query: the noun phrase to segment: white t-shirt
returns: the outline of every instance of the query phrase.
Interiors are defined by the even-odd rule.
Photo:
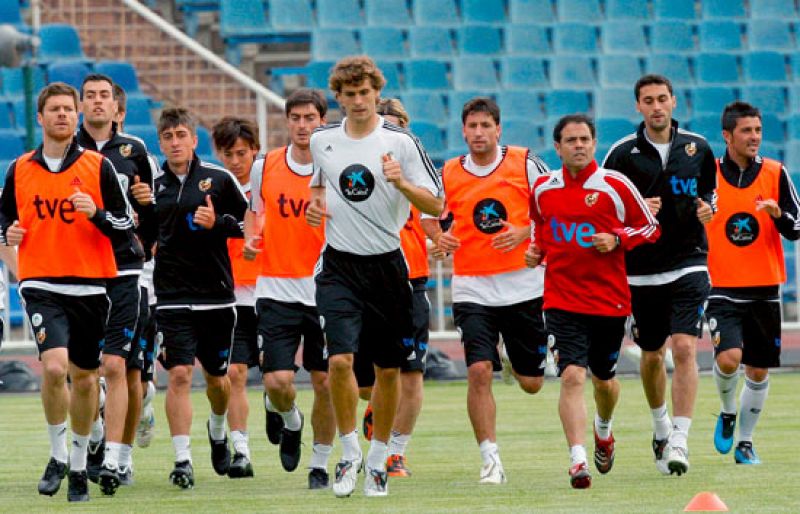
[[[406,197],[383,177],[383,155],[391,154],[401,165],[405,178],[414,185],[422,188],[437,196],[440,190],[440,182],[437,172],[420,143],[410,132],[385,121],[381,117],[374,131],[361,139],[353,139],[345,132],[346,118],[339,124],[327,125],[316,130],[310,139],[315,171],[311,183],[312,187],[325,187],[327,211],[330,216],[326,221],[326,243],[338,250],[359,255],[375,255],[400,249],[400,231],[408,217],[410,204]]]
[[[59,171],[60,167],[63,160],[62,158],[51,158],[43,154],[42,154],[45,161],[50,171]]]
[[[648,135],[646,130],[643,131],[646,140],[652,144],[659,154],[662,162],[662,167],[666,168],[668,158],[671,144],[671,142],[665,143],[656,143],[651,140]]]

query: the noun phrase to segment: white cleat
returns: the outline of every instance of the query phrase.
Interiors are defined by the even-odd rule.
[[[154,434],[155,421],[154,414],[154,409],[152,405],[149,405],[143,409],[136,431],[136,442],[139,447],[144,448],[149,446]]]
[[[354,491],[357,481],[357,477],[362,467],[362,457],[356,460],[350,461],[343,460],[337,463],[335,470],[335,477],[332,489],[336,497],[349,497]]]
[[[668,445],[665,459],[667,462],[668,473],[680,476],[688,472],[689,468],[688,453],[688,448],[683,447]]]
[[[368,497],[382,497],[388,495],[388,475],[386,471],[367,467],[365,474],[364,495]]]
[[[483,465],[481,469],[479,484],[489,484],[496,485],[503,484],[507,482],[506,476],[501,462],[496,456],[492,456],[492,462]]]

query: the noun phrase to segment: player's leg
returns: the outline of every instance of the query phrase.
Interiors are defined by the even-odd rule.
[[[498,322],[514,375],[523,391],[529,394],[535,394],[539,392],[544,383],[544,372],[546,365],[547,339],[542,312],[542,298],[537,298],[500,308]]]
[[[144,357],[142,365],[141,380],[143,397],[140,417],[136,432],[136,439],[137,445],[143,448],[148,447],[153,437],[155,426],[155,410],[152,403],[156,393],[155,378],[155,359],[157,352],[156,345],[155,312],[149,305],[147,289],[143,287],[140,289],[142,300],[140,307],[140,322],[137,328],[140,343],[144,348]]]
[[[319,316],[315,308],[307,307],[304,315],[303,332],[303,367],[310,373],[314,396],[311,418],[313,437],[312,453],[309,465],[309,472],[308,479],[309,489],[318,489],[327,488],[329,483],[329,476],[327,470],[328,460],[331,453],[336,432],[336,424],[328,379],[328,363],[324,350],[324,338],[319,323]]]
[[[713,368],[714,380],[719,397],[721,405],[714,432],[714,446],[719,453],[726,454],[730,451],[733,445],[737,413],[736,396],[739,379],[739,368],[742,358],[742,324],[744,311],[735,303],[719,299],[711,298],[706,311],[706,317],[714,348],[715,360]]]
[[[119,452],[118,464],[120,485],[133,485],[133,468],[132,457],[133,445],[140,419],[142,406],[143,397],[140,366],[142,366],[142,360],[138,360],[138,364],[131,364],[129,360],[127,373],[128,395],[128,411],[126,415],[125,424],[122,439],[122,445]]]
[[[257,326],[257,318],[254,306],[236,305],[237,312],[236,325],[228,375],[231,388],[227,418],[234,450],[234,456],[230,466],[228,474],[230,478],[253,477],[253,469],[250,459],[249,437],[247,421],[249,414],[249,405],[247,397],[247,383],[249,367],[258,365]]]

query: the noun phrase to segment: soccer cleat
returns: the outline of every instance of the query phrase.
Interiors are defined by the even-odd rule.
[[[121,466],[118,472],[119,482],[120,486],[130,486],[134,484],[133,475],[133,471],[132,466]]]
[[[222,440],[217,441],[212,438],[210,432],[210,423],[207,422],[208,439],[211,447],[211,455],[212,467],[218,475],[226,475],[230,467],[231,456],[228,444],[227,434]]]
[[[343,460],[337,463],[335,470],[335,476],[332,488],[336,497],[349,497],[355,488],[358,474],[361,470],[363,462],[361,456],[357,460],[349,461]]]
[[[98,474],[98,483],[103,494],[107,496],[113,496],[120,484],[120,481],[118,475],[118,471],[106,465],[103,465]]]
[[[740,441],[737,445],[734,454],[735,462],[738,464],[747,464],[754,465],[761,464],[760,458],[757,455],[753,447],[752,442],[746,441]]]
[[[370,403],[368,403],[364,413],[362,424],[362,429],[364,436],[367,441],[371,441],[373,434],[373,413],[372,408]]]
[[[188,459],[180,462],[176,462],[173,470],[169,476],[171,483],[183,489],[191,489],[194,485],[193,468],[191,463]]]
[[[498,485],[501,484],[506,483],[507,479],[501,462],[496,456],[491,456],[492,461],[483,465],[481,469],[479,483],[484,484]]]
[[[613,466],[615,457],[615,441],[612,433],[610,434],[608,439],[600,439],[595,430],[594,436],[595,440],[594,461],[596,468],[601,474],[605,474],[609,472]]]
[[[105,454],[105,437],[102,440],[96,443],[90,440],[87,447],[87,469],[88,479],[97,484],[100,471],[103,465]]]
[[[68,467],[66,463],[59,462],[56,458],[51,457],[41,478],[38,484],[38,492],[42,495],[52,496],[57,493],[60,488],[61,482],[68,472]]]
[[[714,444],[715,448],[719,453],[724,454],[729,453],[733,445],[733,439],[736,422],[736,414],[730,414],[721,412],[718,417],[717,420],[714,433]]]
[[[267,394],[265,391],[263,394],[266,417],[266,432],[269,442],[274,445],[278,445],[280,442],[281,435],[284,424],[283,419],[278,413],[266,410]]]
[[[308,486],[310,490],[325,489],[329,487],[329,475],[325,469],[317,468],[313,468],[309,471],[308,480]]]
[[[586,489],[591,487],[591,475],[588,469],[586,462],[580,462],[570,467],[569,471],[570,481],[572,488],[579,489]]]
[[[68,502],[82,502],[89,501],[87,472],[85,471],[70,471],[68,477]]]
[[[281,439],[279,449],[279,454],[282,466],[287,472],[291,472],[295,470],[299,463],[301,454],[302,431],[304,423],[304,415],[298,410],[300,416],[301,424],[300,429],[295,431],[288,429],[284,427],[281,432]]]
[[[670,474],[675,474],[679,476],[688,472],[689,468],[688,455],[688,449],[684,447],[668,445],[665,458],[667,462],[667,467]]]
[[[393,477],[406,477],[411,476],[411,471],[406,466],[406,461],[404,456],[395,454],[388,457],[386,467],[387,465],[387,475]]]
[[[252,464],[248,458],[243,453],[236,452],[230,465],[228,472],[228,476],[233,479],[238,478],[253,477],[254,475]]]
[[[367,468],[364,486],[364,495],[368,497],[380,497],[388,495],[388,476],[386,471],[372,468]]]
[[[144,408],[136,430],[136,442],[139,447],[144,448],[149,446],[154,434],[155,420],[154,413],[154,409],[152,405],[149,405]]]
[[[655,464],[658,471],[665,475],[669,475],[670,473],[665,456],[668,440],[668,438],[658,440],[654,434],[652,441],[652,448],[655,458]]]

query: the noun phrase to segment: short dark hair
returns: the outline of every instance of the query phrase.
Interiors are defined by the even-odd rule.
[[[121,113],[126,112],[127,100],[127,95],[123,87],[117,84],[113,84],[113,97],[117,100],[118,106],[118,111]]]
[[[197,122],[195,118],[187,109],[180,107],[163,108],[157,124],[157,131],[159,135],[166,130],[172,129],[181,125],[185,126],[194,136],[196,133]]]
[[[258,139],[258,129],[254,122],[241,118],[229,116],[221,119],[212,127],[212,138],[214,146],[218,151],[227,150],[234,146],[236,142],[240,138],[253,149],[259,150],[260,146]]]
[[[729,132],[733,132],[740,118],[749,117],[756,117],[760,119],[762,118],[760,110],[752,105],[742,101],[735,101],[726,105],[721,116],[721,120],[722,130]]]
[[[641,88],[650,85],[665,85],[667,88],[671,96],[674,96],[673,86],[670,80],[663,75],[655,74],[646,74],[637,81],[635,85],[635,97],[638,102]]]
[[[83,90],[86,83],[92,81],[104,81],[109,83],[113,90],[115,84],[112,79],[108,76],[104,74],[98,73],[91,73],[86,75],[81,84],[80,93],[80,97],[82,101],[83,97]]]
[[[46,102],[50,97],[57,96],[70,96],[73,98],[76,110],[78,109],[79,97],[78,91],[73,87],[63,82],[54,82],[44,87],[40,92],[37,99],[37,112],[42,113],[44,109]]]
[[[462,109],[461,119],[463,124],[465,123],[466,119],[470,114],[482,112],[490,114],[496,124],[500,125],[500,110],[496,102],[492,99],[488,97],[476,97],[465,103]]]
[[[553,130],[553,141],[560,143],[563,129],[566,125],[571,123],[586,124],[589,128],[593,139],[596,139],[596,130],[594,122],[590,117],[584,114],[577,113],[566,115],[559,119]]]
[[[288,118],[292,108],[309,104],[313,105],[319,114],[320,118],[324,118],[328,109],[327,99],[319,91],[311,89],[298,89],[291,94],[285,101],[285,114]]]

